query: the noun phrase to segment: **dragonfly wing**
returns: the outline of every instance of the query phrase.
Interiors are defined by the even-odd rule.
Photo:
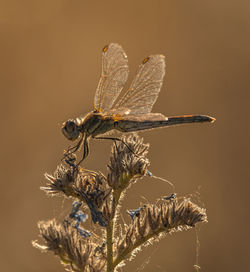
[[[122,120],[130,121],[135,122],[140,122],[153,121],[151,122],[157,121],[161,121],[169,119],[161,113],[148,113],[146,114],[133,114],[135,115],[128,114],[128,115],[126,114],[122,116]]]
[[[123,118],[124,117],[128,118],[127,117],[127,115],[130,114],[131,110],[127,108],[121,107],[117,108],[114,108],[107,111],[103,112],[103,115],[108,116],[118,115]]]
[[[117,103],[114,108],[126,108],[130,109],[130,114],[143,114],[151,112],[153,106],[159,94],[162,84],[165,73],[165,57],[162,55],[153,55],[145,58],[140,66],[138,71],[130,87],[123,97]]]
[[[146,130],[164,126],[168,119],[168,118],[163,115],[164,114],[156,113],[148,113],[146,114],[138,114],[123,116],[123,118],[120,118],[120,121],[117,117],[117,122],[116,129],[122,132],[133,132],[142,130]]]
[[[122,48],[119,44],[111,43],[103,48],[102,57],[102,72],[97,88],[95,95],[94,102],[94,109],[97,111],[102,111],[109,110],[120,93],[127,79],[129,71],[128,68],[128,62],[126,54]]]

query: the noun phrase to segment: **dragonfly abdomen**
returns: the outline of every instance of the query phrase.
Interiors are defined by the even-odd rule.
[[[132,132],[142,130],[146,130],[154,128],[158,128],[168,126],[183,124],[188,123],[214,122],[215,120],[214,118],[204,115],[185,115],[181,116],[176,116],[167,118],[164,120],[146,120],[140,121],[138,117],[138,120],[120,120],[115,128],[116,129],[122,132]]]
[[[215,120],[215,118],[205,115],[185,115],[181,116],[178,116],[168,117],[167,124],[168,126],[173,125],[183,124],[188,123],[198,123],[209,122],[213,123]]]
[[[122,132],[132,132],[142,130],[146,130],[159,127],[163,127],[166,126],[166,120],[156,121],[143,121],[141,122],[137,121],[121,120],[123,121],[119,121],[116,126],[115,129]]]

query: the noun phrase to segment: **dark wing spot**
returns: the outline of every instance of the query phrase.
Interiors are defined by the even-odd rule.
[[[104,54],[108,49],[109,46],[107,44],[103,49]]]
[[[150,58],[151,57],[148,57],[144,59],[142,63],[144,64],[148,62]]]

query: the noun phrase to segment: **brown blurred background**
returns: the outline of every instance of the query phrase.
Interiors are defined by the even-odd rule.
[[[47,271],[65,271],[53,254],[42,254],[31,246],[31,240],[38,238],[37,221],[55,217],[59,220],[70,211],[70,201],[64,201],[60,198],[47,198],[38,187],[46,184],[43,175],[46,171],[52,174],[69,142],[61,135],[60,124],[67,119],[92,110],[93,99],[101,68],[101,48],[109,42],[119,42],[128,54],[130,69],[130,82],[141,60],[148,55],[160,53],[166,55],[167,71],[161,93],[152,111],[172,115],[199,113],[214,116],[217,120],[215,124],[188,125],[151,131],[143,133],[144,140],[151,144],[149,157],[151,161],[150,170],[156,175],[164,177],[175,184],[178,195],[194,194],[201,185],[199,203],[207,208],[209,223],[201,226],[199,231],[200,247],[199,263],[203,271],[246,271],[250,268],[249,261],[249,128],[250,46],[250,5],[248,1],[183,0],[171,1],[88,1],[81,0],[52,1],[24,1],[0,0],[0,32],[1,146],[1,238],[0,255],[1,271]],[[143,271],[194,271],[196,242],[195,230],[171,235],[139,254],[136,259],[125,267],[124,271],[136,271],[145,260],[150,259]],[[143,200],[140,195],[152,202],[160,196],[172,193],[171,188],[161,181],[145,178],[132,187],[128,192],[124,210],[138,207]],[[85,168],[106,171],[111,143],[91,141],[91,155],[85,162]]]

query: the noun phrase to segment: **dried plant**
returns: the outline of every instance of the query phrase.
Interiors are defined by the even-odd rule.
[[[148,174],[149,161],[146,156],[148,152],[149,145],[143,143],[143,139],[135,135],[122,138],[122,142],[115,142],[112,148],[107,177],[101,173],[74,167],[73,163],[66,163],[59,165],[53,175],[45,174],[47,185],[40,188],[51,196],[59,195],[77,200],[73,204],[72,210],[66,219],[58,223],[55,219],[45,222],[39,222],[38,227],[45,244],[41,246],[37,241],[33,241],[34,246],[44,251],[51,251],[60,258],[61,262],[70,271],[87,271],[91,272],[100,271],[115,271],[134,256],[142,246],[148,245],[167,234],[195,227],[197,223],[207,221],[206,211],[193,203],[187,198],[177,198],[174,194],[161,200],[158,204],[146,204],[136,209],[128,211],[130,217],[130,223],[126,225],[118,223],[120,207],[124,198],[126,189],[138,180]],[[82,205],[94,224],[90,231],[82,227],[88,216],[80,209]],[[120,232],[116,231],[119,226]]]

